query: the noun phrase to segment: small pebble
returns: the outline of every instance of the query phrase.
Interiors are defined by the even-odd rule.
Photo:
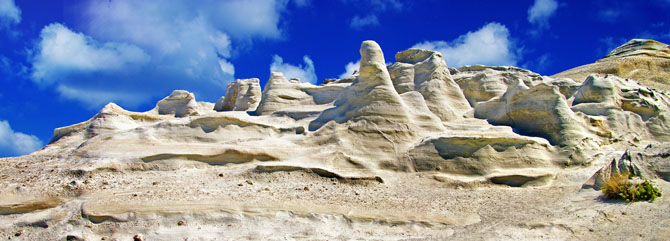
[[[143,241],[143,239],[141,235],[139,234],[138,234],[134,236],[133,239],[135,241]]]
[[[18,236],[17,237],[22,235],[24,231],[25,230],[20,229],[22,230],[18,230],[14,235],[14,236]]]
[[[225,175],[223,173],[219,173],[218,175],[219,177],[223,177]]]
[[[303,191],[304,190],[305,191],[309,191],[310,190],[309,187],[304,187]]]
[[[179,220],[177,224],[178,226],[182,226],[186,225],[185,221],[181,220],[180,221]]]
[[[243,186],[243,184],[241,183],[239,183],[238,186]]]
[[[252,181],[248,180],[246,180],[246,183],[250,185],[253,185]]]
[[[156,185],[160,183],[158,181],[154,181],[152,184],[152,185]]]

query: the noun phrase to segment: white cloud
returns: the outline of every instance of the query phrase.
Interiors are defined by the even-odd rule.
[[[492,22],[484,26],[480,29],[474,32],[469,32],[449,42],[441,41],[428,41],[414,45],[412,48],[418,48],[432,50],[441,52],[446,62],[449,66],[458,67],[466,65],[480,64],[485,65],[509,65],[513,66],[517,65],[518,59],[517,52],[508,30],[505,26],[499,23]]]
[[[229,0],[225,1],[207,0],[200,1],[174,0],[167,4],[157,1],[139,1],[129,0],[101,1],[89,0],[84,10],[84,24],[91,36],[98,38],[128,40],[135,42],[148,42],[165,41],[167,46],[174,46],[179,39],[173,39],[169,37],[179,37],[180,25],[198,24],[205,25],[209,28],[219,30],[235,38],[247,38],[256,37],[279,38],[281,34],[279,23],[281,14],[286,8],[287,0]]]
[[[357,30],[367,26],[375,26],[380,25],[378,15],[387,11],[388,10],[393,10],[397,12],[402,11],[404,5],[398,0],[340,0],[344,4],[353,5],[352,8],[355,9],[365,10],[363,12],[367,14],[366,16],[362,17],[359,15],[355,15],[352,19],[350,23],[350,27]]]
[[[311,4],[311,0],[293,0],[293,3],[298,7],[305,7],[310,5]]]
[[[339,74],[339,79],[343,79],[352,75],[354,72],[359,70],[360,66],[360,60],[356,61],[358,62],[350,62],[345,65],[345,72],[340,75]]]
[[[33,135],[29,135],[19,132],[15,132],[11,127],[7,121],[2,120],[0,123],[0,157],[13,156],[28,154],[41,148],[43,144],[37,137]]]
[[[342,0],[340,1],[346,4],[353,4],[356,8],[363,9],[370,9],[374,11],[382,12],[388,9],[396,10],[400,10],[404,7],[400,0]]]
[[[175,0],[166,5],[159,1],[139,1],[125,0],[103,1],[88,0],[77,9],[83,14],[74,16],[73,26],[54,24],[45,27],[34,48],[31,58],[33,80],[41,86],[53,86],[64,98],[76,100],[91,108],[99,108],[108,102],[112,101],[131,108],[154,101],[169,94],[173,89],[184,89],[194,92],[199,100],[214,101],[224,94],[226,85],[234,80],[235,68],[231,60],[234,42],[249,46],[250,41],[257,38],[281,39],[280,18],[289,0],[237,0],[221,1],[207,0],[199,1]]]
[[[350,24],[350,27],[354,29],[360,29],[367,26],[376,26],[380,24],[376,15],[371,14],[364,17],[355,16],[352,20]]]
[[[0,0],[0,28],[4,28],[9,26],[11,25],[18,24],[21,20],[21,11],[16,5],[14,1],[15,0]]]
[[[600,9],[598,13],[598,17],[602,20],[608,22],[616,22],[621,15],[622,14],[621,11],[620,11],[616,9]]]
[[[81,33],[75,33],[66,27],[60,24],[49,24],[41,32],[41,38],[39,54],[35,56],[33,77],[38,83],[43,81],[50,82],[57,81],[57,79],[51,78],[61,71],[84,71],[88,72],[103,71],[123,71],[136,66],[146,64],[150,58],[144,51],[136,46],[122,43],[110,42],[101,44]]]
[[[286,78],[297,78],[304,82],[308,82],[314,84],[317,82],[317,78],[313,62],[308,56],[304,56],[303,59],[305,65],[293,65],[283,62],[283,58],[277,55],[274,55],[273,62],[270,67],[270,72],[282,72]]]
[[[554,0],[535,0],[533,5],[528,9],[528,16],[527,18],[529,23],[536,25],[541,29],[545,29],[549,27],[549,18],[553,16],[558,8],[558,3]]]

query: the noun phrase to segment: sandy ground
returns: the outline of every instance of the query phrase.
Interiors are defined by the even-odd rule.
[[[381,180],[354,180],[323,177],[308,171],[261,173],[254,170],[258,162],[233,165],[213,166],[195,162],[165,163],[153,165],[134,165],[121,169],[110,168],[84,171],[77,168],[78,160],[63,160],[53,157],[27,156],[15,158],[0,159],[0,188],[4,196],[0,199],[0,237],[9,240],[115,240],[131,240],[135,237],[147,240],[444,240],[668,240],[670,236],[670,203],[666,195],[653,202],[627,203],[603,199],[598,190],[580,190],[580,185],[599,164],[589,168],[568,168],[548,185],[537,187],[512,187],[480,182],[467,183],[436,178],[433,173],[382,173]],[[654,179],[662,192],[670,189],[670,183]]]

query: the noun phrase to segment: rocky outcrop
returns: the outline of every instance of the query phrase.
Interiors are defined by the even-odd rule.
[[[183,90],[175,90],[167,97],[163,99],[157,103],[157,109],[159,114],[164,115],[173,115],[176,117],[182,117],[194,115],[198,115],[197,111],[198,105],[193,94],[187,91]]]
[[[363,119],[373,125],[391,125],[409,122],[409,117],[400,97],[394,88],[393,83],[387,69],[382,51],[378,44],[373,41],[366,41],[362,43],[360,51],[361,56],[360,69],[360,74],[356,81],[346,89],[342,93],[335,103],[335,107],[324,111],[318,118],[310,123],[309,130],[316,130],[328,122],[333,121],[337,123],[344,123],[348,121],[364,122]]]
[[[599,116],[606,117],[603,121],[613,138],[619,140],[637,140],[655,138],[662,140],[667,140],[670,133],[668,127],[670,123],[667,118],[670,105],[670,98],[664,93],[655,91],[640,85],[635,81],[611,75],[601,76],[591,74],[575,94],[572,109],[595,118]]]
[[[339,84],[333,83],[321,86],[315,86],[309,83],[304,83],[297,80],[287,80],[282,73],[272,72],[263,92],[263,97],[256,112],[259,115],[269,115],[288,116],[295,119],[301,119],[312,116],[316,116],[326,109],[332,107],[332,104],[347,84]]]
[[[614,159],[605,166],[598,170],[593,175],[581,188],[593,188],[599,190],[602,185],[613,175],[627,173],[631,175],[651,179],[659,178],[670,182],[670,143],[661,143],[659,144],[651,144],[641,150],[626,150],[620,158]]]
[[[417,49],[412,49],[399,52],[395,56],[397,63],[390,68],[397,80],[393,81],[395,87],[399,94],[412,90],[418,91],[423,97],[429,109],[438,117],[443,121],[451,121],[462,117],[463,114],[471,110],[471,109],[458,85],[453,80],[446,64],[440,52]],[[413,71],[409,71],[410,65],[413,65]]]
[[[629,41],[613,50],[609,53],[602,59],[598,61],[606,61],[610,58],[618,58],[634,56],[648,56],[653,57],[666,58],[670,59],[670,46],[666,44],[657,41],[645,39],[633,39]]]
[[[551,77],[558,78],[570,78],[576,81],[584,81],[590,74],[599,74],[603,75],[610,74],[616,75],[625,78],[634,79],[639,81],[646,86],[662,89],[666,91],[670,91],[670,85],[667,81],[670,77],[670,46],[653,40],[643,39],[633,39],[615,49],[603,58],[594,63],[581,66],[555,74]]]
[[[415,72],[414,67],[412,64],[396,62],[388,67],[389,73],[391,77],[394,87],[399,94],[402,94],[411,91],[415,91],[414,76]]]
[[[474,66],[467,66],[459,68],[453,75],[454,81],[459,85],[462,90],[464,95],[472,107],[476,107],[477,103],[484,102],[503,95],[509,87],[513,86],[519,81],[523,82],[525,86],[533,86],[543,80],[540,75],[524,69],[504,66],[498,67],[476,65]]]
[[[610,75],[591,75],[582,84],[567,78],[552,78],[514,67],[467,66],[457,69],[447,67],[438,52],[414,49],[397,53],[397,62],[388,66],[380,46],[372,40],[361,43],[360,71],[342,80],[332,79],[320,86],[285,78],[282,73],[272,73],[261,94],[258,79],[237,80],[229,86],[228,93],[216,103],[196,102],[193,93],[177,90],[146,112],[127,111],[111,102],[87,122],[56,129],[48,146],[27,156],[0,159],[1,192],[8,194],[0,198],[0,232],[6,237],[35,240],[45,237],[74,237],[88,240],[144,238],[154,240],[193,239],[273,239],[279,231],[285,237],[340,239],[406,239],[408,234],[418,239],[471,239],[469,233],[482,234],[474,239],[490,239],[490,233],[502,234],[492,239],[511,239],[521,232],[537,234],[528,239],[540,239],[547,233],[575,240],[618,236],[598,236],[598,227],[616,223],[639,224],[638,213],[668,220],[667,202],[626,206],[626,215],[611,212],[611,204],[601,205],[600,192],[585,189],[578,193],[565,190],[576,190],[599,168],[590,185],[597,186],[613,172],[629,172],[651,179],[664,191],[670,178],[670,121],[670,99],[667,93],[646,87],[633,80]],[[645,57],[634,50],[618,52],[607,58]],[[365,230],[344,235],[354,225]],[[600,224],[585,227],[591,220]],[[257,231],[279,226],[269,232]]]
[[[215,106],[214,110],[219,111],[255,111],[261,100],[261,88],[259,83],[259,79],[255,78],[249,79],[238,79],[227,86],[226,94],[223,98],[223,101],[219,100]]]
[[[578,117],[570,108],[565,98],[559,91],[559,87],[548,85],[543,83],[532,87],[527,87],[523,82],[519,81],[514,87],[508,89],[504,95],[486,102],[481,103],[476,106],[474,114],[476,118],[486,119],[495,124],[499,124],[508,125],[516,129],[523,134],[547,138],[552,144],[559,145],[577,145],[592,137],[585,125],[583,119]]]

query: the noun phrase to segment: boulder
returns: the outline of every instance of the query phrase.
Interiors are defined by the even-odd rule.
[[[581,188],[592,188],[598,190],[613,174],[622,173],[628,173],[632,175],[649,179],[654,179],[659,178],[665,181],[670,181],[670,143],[651,144],[641,150],[626,150],[622,156],[618,159],[614,159],[605,166],[598,170],[593,175]]]
[[[238,79],[227,86],[227,91],[222,104],[214,106],[216,111],[255,111],[259,104],[261,99],[261,88],[259,83],[259,79],[255,78],[249,79]]]
[[[176,117],[183,117],[187,116],[198,115],[197,111],[198,107],[194,94],[184,90],[175,90],[167,97],[159,101],[157,104],[158,113],[161,115],[173,115]]]

